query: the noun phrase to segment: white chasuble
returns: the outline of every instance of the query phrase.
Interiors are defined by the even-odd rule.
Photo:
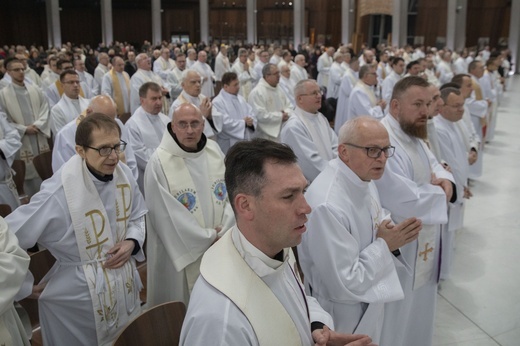
[[[132,210],[133,196],[131,185],[121,167],[117,166],[114,175],[116,187],[115,195],[116,217],[116,230],[111,229],[107,212],[90,176],[86,164],[81,157],[76,155],[69,160],[62,170],[62,177],[64,192],[69,209],[80,255],[81,262],[65,262],[60,264],[66,266],[82,266],[84,271],[93,305],[98,345],[106,345],[111,343],[115,335],[127,325],[131,320],[139,315],[141,311],[139,292],[143,287],[133,258],[117,269],[105,269],[102,264],[109,258],[107,252],[117,243],[124,241],[127,237],[127,229]],[[79,178],[83,184],[78,184]]]
[[[414,285],[413,286],[415,290],[421,287],[430,280],[435,273],[435,257],[433,254],[437,252],[436,235],[438,231],[437,225],[433,225],[423,224],[422,230],[419,233],[417,244],[417,256],[415,260]],[[413,167],[413,180],[419,185],[430,184],[432,177],[433,171],[429,165],[425,167],[423,158],[429,150],[426,145],[422,140],[410,140],[410,137],[406,138],[402,132],[394,131],[393,127],[387,122],[388,118],[384,118],[382,122],[387,129],[392,143],[398,143],[409,156]]]

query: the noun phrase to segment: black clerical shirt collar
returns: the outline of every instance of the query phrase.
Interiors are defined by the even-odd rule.
[[[273,259],[278,261],[283,262],[284,260],[284,251],[282,250],[274,256]]]
[[[191,153],[196,153],[202,151],[206,145],[207,141],[207,139],[203,132],[200,140],[197,144],[197,149],[191,149],[187,148],[179,142],[175,134],[172,130],[171,127],[171,123],[167,124],[167,129],[169,133],[175,141],[180,148],[185,151]]]
[[[97,173],[87,164],[88,165],[86,165],[89,171],[94,177],[100,181],[104,182],[108,182],[113,180],[113,174],[105,175],[101,175]]]

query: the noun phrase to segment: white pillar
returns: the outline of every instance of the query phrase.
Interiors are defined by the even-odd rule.
[[[59,4],[59,0],[47,0],[46,3],[47,30],[48,32],[48,43],[49,47],[53,46],[59,48],[61,48],[62,43],[61,38],[60,12]]]
[[[355,17],[355,0],[342,0],[341,9],[341,21],[342,25],[341,32],[341,39],[342,43],[346,45],[351,42],[353,31],[354,33]]]
[[[300,45],[302,41],[304,36],[305,18],[305,0],[298,1],[293,1],[294,25],[294,49],[298,50],[298,46]]]
[[[112,0],[101,0],[101,16],[102,36],[102,40],[108,47],[113,41],[113,30],[112,7]]]
[[[462,50],[466,45],[466,26],[467,14],[468,4],[467,6],[468,0],[458,0],[457,13],[456,28],[456,32],[454,49],[458,51],[462,51]]]
[[[151,0],[151,5],[152,27],[152,45],[160,44],[162,42],[161,23],[161,0]]]
[[[247,0],[246,7],[246,11],[247,33],[247,42],[250,43],[256,43],[257,41],[257,15],[256,0]]]
[[[408,5],[408,0],[393,0],[392,27],[392,46],[402,47],[406,42],[407,35],[408,13],[407,9]]]
[[[201,41],[206,43],[207,45],[209,42],[209,7],[208,0],[200,0],[199,5],[200,3],[200,39]]]
[[[448,49],[453,50],[455,49],[456,23],[457,17],[457,0],[448,0],[447,9],[447,18],[446,45]]]
[[[520,11],[520,0],[512,0],[511,8],[511,12],[509,34],[509,41],[508,46],[511,51],[512,57],[512,62],[515,67],[515,73],[520,73]]]

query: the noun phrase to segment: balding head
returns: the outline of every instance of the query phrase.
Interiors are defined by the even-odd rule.
[[[204,127],[204,118],[199,108],[189,103],[183,103],[174,110],[172,117],[171,128],[176,137],[179,144],[180,144],[181,148],[187,151],[193,151],[198,149],[198,144],[201,139]]]
[[[193,97],[197,97],[200,95],[201,91],[202,79],[200,75],[197,71],[193,70],[184,70],[182,74],[181,81],[181,85],[184,91],[189,95]]]
[[[296,55],[294,62],[298,65],[302,67],[305,67],[306,62],[305,61],[305,56],[301,54],[297,54],[299,55]]]
[[[91,99],[90,103],[86,110],[87,115],[95,113],[101,113],[106,115],[114,119],[116,118],[117,114],[117,107],[115,103],[111,97],[106,95],[98,95]]]

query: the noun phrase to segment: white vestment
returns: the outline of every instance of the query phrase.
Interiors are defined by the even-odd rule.
[[[225,231],[234,223],[234,216],[231,206],[227,200],[227,194],[224,181],[224,156],[214,141],[207,140],[204,149],[196,152],[187,152],[181,149],[168,130],[163,135],[161,143],[148,162],[144,181],[148,207],[150,211],[147,217],[147,240],[148,270],[147,305],[151,307],[164,302],[179,300],[187,304],[189,300],[194,270],[198,275],[198,267],[201,256],[221,234],[217,234],[215,228],[220,227]],[[171,163],[178,167],[179,159],[184,161],[177,172],[169,172]],[[219,160],[214,158],[220,156]]]
[[[99,63],[95,69],[94,74],[94,78],[98,85],[102,85],[102,81],[103,77],[109,70],[108,66],[106,66],[102,64]]]
[[[285,78],[284,76],[281,76],[279,82],[279,86],[284,92],[286,96],[290,102],[293,108],[297,105],[296,104],[294,93],[294,89],[295,85],[293,81],[289,78]]]
[[[54,72],[55,71],[50,71],[48,75],[42,81],[42,91],[45,91],[49,86],[53,84],[58,80],[60,75]]]
[[[339,158],[331,161],[324,170],[309,187],[305,196],[312,209],[307,226],[308,230],[304,235],[298,249],[300,264],[304,272],[305,281],[310,285],[313,297],[317,299],[321,306],[333,316],[337,331],[345,333],[368,334],[374,343],[378,343],[382,328],[384,311],[384,303],[402,299],[404,296],[396,270],[397,260],[391,252],[383,239],[376,236],[380,223],[389,217],[381,207],[377,190],[373,181],[363,181],[343,162]]]
[[[130,80],[130,107],[132,115],[140,106],[139,88],[146,82],[153,82],[157,83],[161,88],[163,86],[163,82],[161,78],[152,71],[146,71],[142,69],[138,69],[132,76]],[[164,111],[164,105],[165,101],[163,99],[163,113]]]
[[[213,108],[223,115],[223,122],[222,129],[217,135],[217,141],[224,154],[226,154],[230,147],[236,143],[243,140],[250,140],[254,134],[254,130],[257,126],[257,120],[252,108],[241,95],[232,95],[221,88],[219,95],[213,99]],[[253,118],[253,129],[247,127],[243,117],[249,117]]]
[[[123,71],[123,73],[115,72],[118,80],[122,98],[125,113],[131,113],[130,100],[130,89],[126,83],[126,78],[130,79],[127,72]],[[112,77],[112,73],[110,72],[103,75],[101,90],[101,94],[110,96],[113,100],[117,102],[116,99],[117,95],[115,95],[114,81]]]
[[[19,198],[13,179],[12,180],[13,175],[11,170],[11,166],[14,160],[16,154],[22,145],[21,141],[21,137],[17,130],[8,122],[5,114],[0,111],[0,149],[4,157],[0,157],[0,204],[6,204],[10,206],[13,211],[20,205]]]
[[[350,93],[348,104],[347,111],[346,121],[353,119],[360,116],[367,115],[379,120],[383,118],[384,114],[384,110],[377,104],[377,100],[372,88],[360,80],[357,83]]]
[[[49,110],[47,102],[41,90],[35,86],[29,85],[22,87],[12,83],[0,91],[0,107],[4,110],[11,125],[16,128],[22,138],[22,147],[15,157],[24,160],[26,167],[25,180],[39,180],[39,176],[34,167],[32,161],[35,156],[41,153],[49,150],[48,139],[51,133],[49,123]],[[30,125],[35,125],[40,132],[36,135],[26,135],[26,128]],[[26,186],[25,192],[30,195],[38,191],[28,191]],[[35,185],[33,190],[37,190]]]
[[[329,73],[329,77],[327,89],[327,98],[339,98],[339,90],[341,83],[342,78],[345,72],[345,71],[338,62],[333,62],[330,69]]]
[[[240,84],[239,93],[247,100],[252,89],[256,78],[255,75],[255,71],[253,67],[249,66],[248,70],[244,70],[244,65],[237,58],[232,67],[232,71],[236,73]]]
[[[395,71],[392,71],[384,80],[381,86],[382,86],[382,98],[389,106],[391,99],[393,89],[395,85],[401,78],[400,74],[399,76]]]
[[[438,138],[436,126],[434,122],[434,118],[429,118],[427,122],[427,143],[430,150],[437,160],[437,161],[441,162],[443,159],[443,155],[442,157],[441,152],[439,144],[439,138]],[[439,115],[435,116],[438,117]]]
[[[471,75],[473,85],[473,90],[469,98],[465,98],[465,105],[468,109],[470,113],[472,122],[477,133],[477,134],[481,140],[479,148],[479,154],[477,160],[474,164],[470,166],[470,179],[476,179],[482,175],[483,165],[483,153],[484,139],[483,130],[482,126],[481,121],[486,118],[488,111],[488,104],[486,100],[482,98],[477,94],[475,90],[475,86],[480,86],[475,76]]]
[[[291,112],[291,105],[284,93],[279,87],[271,87],[263,77],[252,91],[249,97],[248,102],[252,107],[256,115],[258,121],[258,125],[255,136],[261,138],[277,141],[279,140],[280,133],[282,126],[282,111],[289,113]]]
[[[223,115],[216,109],[212,107],[211,116],[213,125],[206,119],[204,123],[204,133],[208,139],[215,139],[216,135],[222,130],[223,122]],[[198,97],[194,97],[182,91],[178,98],[173,102],[170,108],[168,115],[171,120],[175,109],[184,103],[189,103],[194,105],[200,108],[201,102],[206,98],[204,94],[199,94]]]
[[[341,127],[347,120],[347,114],[350,94],[355,85],[357,84],[358,80],[357,72],[349,68],[342,78],[340,86],[338,93],[338,99],[335,117],[334,129],[337,135]]]
[[[320,172],[324,170],[330,160],[337,157],[338,141],[337,136],[330,126],[326,118],[320,113],[313,114],[296,107],[293,114],[286,123],[281,132],[281,142],[289,145],[295,153],[298,159],[298,164],[302,170],[305,177],[311,183]]]
[[[318,73],[317,82],[319,86],[323,86],[326,87],[328,86],[329,78],[329,72],[332,65],[333,61],[332,57],[327,54],[327,52],[325,52],[318,58],[317,65],[317,69]]]
[[[467,184],[469,173],[468,153],[464,141],[463,135],[456,123],[448,120],[439,115],[434,118],[439,140],[439,144],[442,154],[443,159],[447,162],[451,169],[456,185],[457,200],[453,203],[449,205],[449,221],[447,227],[443,227],[442,234],[442,250],[440,278],[445,280],[449,276],[453,255],[455,236],[455,231],[463,227],[464,203],[464,188]]]
[[[79,77],[81,82],[83,82],[87,87],[90,91],[90,93],[94,96],[100,95],[100,91],[101,85],[97,83],[97,82],[91,74],[87,72],[83,72],[75,70]]]
[[[63,94],[64,94],[61,82],[57,81],[56,82],[47,87],[44,91],[46,97],[49,105],[49,109],[51,109],[60,101]],[[80,81],[80,92],[79,96],[89,99],[94,96],[89,88],[85,82]],[[61,90],[58,90],[57,84],[60,84]]]
[[[87,189],[88,193],[98,195],[106,213],[96,210],[80,215],[85,227],[101,217],[104,225],[95,230],[100,233],[110,225],[112,237],[119,240],[118,228],[119,218],[127,218],[125,234],[122,239],[135,239],[141,248],[134,258],[139,261],[144,261],[143,245],[145,236],[144,217],[146,210],[144,200],[130,171],[125,165],[119,165],[116,171],[124,175],[129,185],[120,185],[116,187],[117,175],[112,181],[106,182],[100,181],[90,173],[79,156],[74,159],[70,161],[50,178],[43,182],[40,192],[33,196],[30,203],[20,207],[6,218],[9,225],[18,238],[23,249],[31,248],[37,242],[50,251],[57,261],[41,281],[47,283],[38,300],[39,314],[44,345],[82,345],[89,346],[97,344],[98,337],[105,339],[104,345],[111,345],[114,339],[126,324],[109,325],[102,322],[103,328],[96,331],[96,319],[103,311],[93,311],[94,302],[91,297],[84,268],[89,265],[82,261],[79,245],[66,195],[64,183],[66,176],[61,174],[69,167],[80,165],[82,176],[77,177],[82,184],[85,179],[91,179],[92,189]],[[106,311],[113,319],[127,320],[141,311],[138,294],[134,303],[129,306],[125,299],[117,299],[117,309]],[[107,282],[114,289],[113,294],[136,286],[124,281],[122,269],[107,269],[117,276],[118,280]],[[19,294],[22,299],[30,294],[33,283],[27,279]],[[125,193],[124,207],[118,202],[117,192],[121,188]],[[93,243],[93,248],[107,242],[103,235],[102,239],[89,238]],[[128,260],[135,270],[134,259]],[[91,264],[95,267],[97,261],[94,259]],[[138,275],[136,269],[133,275]],[[104,250],[101,255],[106,256]]]
[[[255,79],[253,84],[253,88],[256,87],[256,86],[261,79],[263,79],[263,75],[262,72],[263,68],[265,65],[266,64],[259,60],[258,61],[254,66],[253,71],[254,69],[254,77]]]
[[[455,61],[453,64],[453,69],[455,74],[467,74],[468,72],[468,65],[463,57],[459,56]]]
[[[228,57],[223,55],[222,52],[219,52],[216,57],[215,60],[215,80],[217,81],[221,81],[223,74],[227,72],[231,71],[231,69],[230,62]]]
[[[10,231],[7,224],[1,216],[0,218],[0,279],[0,315],[0,344],[7,346],[29,346],[30,344],[21,321],[13,305],[14,300],[26,276],[30,258],[24,250],[18,246],[18,239]]]
[[[61,99],[56,105],[52,107],[50,114],[50,123],[52,132],[54,136],[67,124],[78,117],[83,111],[87,109],[91,100],[83,98],[80,96],[75,100],[68,97],[67,95],[63,94]]]
[[[308,79],[308,75],[307,72],[304,68],[299,65],[295,63],[295,64],[292,65],[290,75],[291,80],[293,81],[295,85],[300,81],[303,80]]]
[[[170,58],[169,57],[167,61],[161,56],[153,62],[153,72],[157,75],[163,80],[164,84],[168,84],[168,76],[175,67],[176,69],[176,64],[174,60]]]
[[[144,175],[147,163],[154,152],[160,143],[167,125],[171,119],[162,113],[155,115],[149,114],[140,106],[130,118],[125,125],[128,132],[129,141],[128,145],[132,147],[132,150],[135,156],[139,173],[139,177],[137,181],[141,191],[144,193]]]
[[[440,61],[438,65],[436,67],[437,71],[440,72],[439,78],[438,78],[441,85],[451,82],[452,79],[454,75],[451,65],[451,64],[445,61]]]
[[[381,345],[417,346],[429,346],[432,342],[437,293],[437,286],[439,251],[440,225],[447,223],[447,207],[446,196],[441,187],[430,184],[432,172],[439,178],[446,178],[453,182],[453,177],[436,160],[423,141],[409,136],[402,131],[398,122],[389,114],[381,121],[389,132],[391,144],[396,147],[395,154],[387,161],[383,177],[376,182],[382,206],[390,211],[395,222],[399,223],[410,217],[421,219],[423,227],[417,239],[400,248],[401,260],[409,265],[411,272],[403,268],[396,268],[405,296],[404,300],[390,303],[385,306],[385,317],[381,339]]]
[[[202,79],[201,94],[205,95],[211,99],[215,95],[214,90],[214,86],[213,84],[215,80],[215,75],[210,66],[206,63],[202,63],[198,61],[192,65],[189,69],[196,71],[201,75]]]
[[[300,345],[310,346],[314,344],[311,334],[311,322],[321,322],[334,329],[332,317],[322,309],[314,298],[305,296],[302,285],[293,267],[294,258],[290,253],[290,249],[285,249],[283,262],[268,257],[248,241],[235,226],[218,242],[209,251],[204,258],[200,276],[195,286],[181,332],[180,345],[244,345],[267,346],[280,344],[285,346]],[[235,268],[239,267],[241,272],[220,267],[225,280],[218,280],[219,272],[212,271],[217,275],[210,275],[214,266],[211,266],[213,260],[219,263],[231,263]],[[230,298],[220,290],[224,290],[243,293],[238,301],[235,294]],[[262,294],[262,299],[258,299],[255,295],[259,290]],[[205,266],[209,266],[207,276],[205,276]],[[251,321],[255,321],[254,326]]]
[[[74,119],[62,128],[57,134],[54,140],[53,152],[52,153],[52,164],[53,172],[57,172],[68,160],[76,154],[75,145],[75,136],[78,124],[78,119]],[[135,180],[138,181],[139,174],[135,156],[132,148],[127,130],[121,121],[116,118],[115,120],[121,130],[121,139],[127,143],[126,148],[124,152],[126,160],[126,164],[130,169]]]
[[[171,100],[173,100],[177,99],[180,94],[183,90],[181,85],[182,75],[182,71],[177,67],[176,67],[168,74],[167,81],[168,84],[170,89],[169,89]]]

